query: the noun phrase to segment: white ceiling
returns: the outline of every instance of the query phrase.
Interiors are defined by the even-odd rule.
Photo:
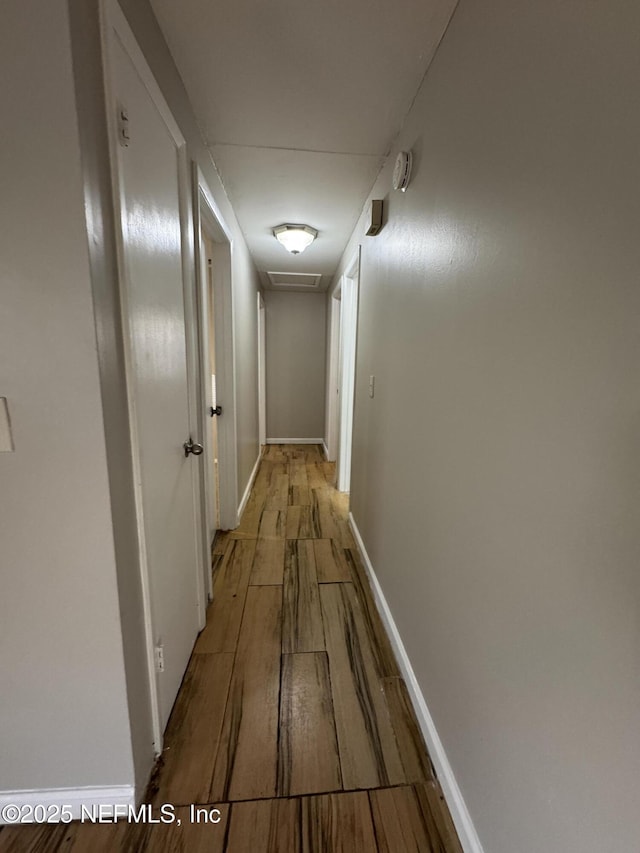
[[[398,132],[458,0],[452,0],[280,0],[150,0],[181,75],[265,287],[272,287],[266,271],[322,273],[321,290],[327,287],[381,165]],[[309,224],[320,232],[316,241],[300,256],[291,255],[273,239],[271,228],[286,222]]]

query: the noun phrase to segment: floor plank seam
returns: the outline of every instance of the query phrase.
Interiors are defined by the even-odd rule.
[[[374,838],[376,846],[376,851],[380,850],[379,828],[378,827],[374,815],[373,805],[371,797],[371,789],[367,793],[367,798],[369,807],[369,811],[372,825]],[[383,790],[381,789],[372,789],[375,790]]]
[[[232,673],[227,690],[227,694],[224,705],[221,728],[218,745],[215,753],[215,757],[212,765],[209,780],[209,791],[211,791],[214,781],[215,773],[218,762],[218,758],[223,745],[222,731],[223,731],[231,697],[231,691],[233,683],[233,675],[236,665],[241,626],[244,619],[246,609],[248,586],[245,591],[241,614],[239,622],[239,627],[235,641],[233,655],[233,659],[231,671]],[[230,781],[230,772],[224,786],[226,788]]]
[[[329,676],[329,695],[328,699],[330,703],[333,718],[335,735],[336,739],[336,744],[338,752],[338,760],[341,786],[341,790],[344,791],[344,779],[342,763],[340,752],[336,722],[335,710],[333,696],[333,687],[331,681],[331,666],[328,651],[326,651],[327,659],[327,668]],[[324,628],[324,616],[322,616],[323,624],[323,630]],[[325,631],[325,647],[326,645],[326,629]]]
[[[210,793],[213,783],[215,771],[218,759],[219,751],[222,745],[222,733],[231,695],[231,690],[233,678],[233,672],[235,665],[237,649],[237,642],[233,655],[233,660],[231,670],[231,674],[227,688],[223,711],[221,717],[220,729],[218,737],[218,745],[215,751],[215,755],[208,781],[208,788]]]
[[[280,650],[281,648],[280,660],[279,683],[278,708],[278,721],[276,751],[276,771],[275,786],[276,798],[278,798],[280,789],[281,765],[282,760],[281,751],[281,743],[282,735],[280,722],[282,718],[282,703],[283,691],[282,682],[283,676],[282,653],[282,645],[284,626],[284,615],[281,609],[281,618],[280,623],[281,631]],[[282,591],[282,609],[284,606],[284,585]]]
[[[236,804],[251,802],[270,802],[274,800],[293,800],[346,794],[367,793],[399,789],[423,785],[427,786],[434,782],[425,781],[414,783],[404,781],[398,783],[365,787],[332,789],[296,794],[286,794],[278,796],[267,796],[261,797],[253,796],[234,799],[226,799],[220,800],[210,799],[204,802],[190,803],[175,802],[171,804],[176,808],[187,808],[192,805],[199,807],[214,807],[227,806],[231,807]]]

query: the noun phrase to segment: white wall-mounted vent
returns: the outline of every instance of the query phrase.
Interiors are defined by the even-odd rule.
[[[322,274],[297,273],[279,272],[266,272],[272,287],[280,289],[287,288],[303,289],[307,290],[319,290],[320,285],[322,278]]]

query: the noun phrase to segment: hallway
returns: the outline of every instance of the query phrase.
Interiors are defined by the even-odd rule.
[[[320,446],[270,445],[265,450],[240,527],[217,538],[213,555],[214,595],[169,722],[163,755],[144,802],[153,803],[155,816],[163,804],[172,804],[183,825],[85,825],[5,828],[0,833],[0,849],[20,851],[223,851],[245,853],[413,851],[455,853],[460,847],[380,620],[348,525],[346,497],[334,490],[335,465],[324,462]],[[190,823],[189,808],[192,804],[215,804],[221,813],[219,823]]]
[[[447,0],[329,3],[175,0],[3,0],[0,21],[3,135],[0,315],[0,673],[0,852],[263,850],[463,850],[467,853],[622,853],[639,850],[640,726],[640,415],[639,158],[640,4]],[[70,824],[20,826],[16,821],[60,817]],[[98,806],[106,813],[99,825],[75,822]]]

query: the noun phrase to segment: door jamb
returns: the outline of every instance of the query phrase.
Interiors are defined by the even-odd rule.
[[[342,278],[341,294],[340,333],[340,405],[339,428],[339,445],[337,469],[337,489],[342,492],[349,492],[350,488],[351,465],[353,434],[353,422],[355,398],[355,384],[360,264],[360,246]]]
[[[211,507],[212,503],[211,472],[214,463],[211,433],[207,423],[208,407],[212,404],[209,377],[210,373],[209,360],[209,327],[208,316],[209,312],[208,267],[203,256],[201,230],[203,226],[200,209],[197,164],[192,162],[192,173],[193,230],[195,253],[196,282],[195,287],[197,327],[198,385],[198,406],[199,440],[204,449],[200,471],[203,522],[201,530],[205,559],[203,567],[203,581],[207,600],[211,601],[213,594],[211,566],[211,549],[215,532],[211,528]]]
[[[326,448],[328,461],[336,461],[338,456],[340,412],[340,396],[339,392],[340,378],[340,348],[341,280],[330,297],[329,306],[329,330],[327,400]]]
[[[213,260],[213,268],[216,375],[217,395],[223,410],[218,426],[218,447],[219,507],[220,529],[225,530],[234,529],[238,524],[237,434],[236,382],[234,335],[234,305],[232,279],[233,239],[213,197],[201,169],[194,163],[194,200],[196,244],[198,255],[200,251],[199,231],[201,226],[218,249]],[[208,347],[208,320],[209,302],[207,282],[203,280],[201,263],[196,264],[198,282],[199,306],[198,318],[201,358],[204,358],[203,347]],[[203,396],[203,416],[205,424],[208,418],[207,401],[210,397],[210,382],[201,384]],[[209,451],[205,464],[213,464]],[[206,488],[210,489],[210,478],[205,476]]]
[[[258,391],[259,413],[259,443],[262,448],[266,443],[266,312],[266,306],[261,292],[257,294],[258,318]]]

